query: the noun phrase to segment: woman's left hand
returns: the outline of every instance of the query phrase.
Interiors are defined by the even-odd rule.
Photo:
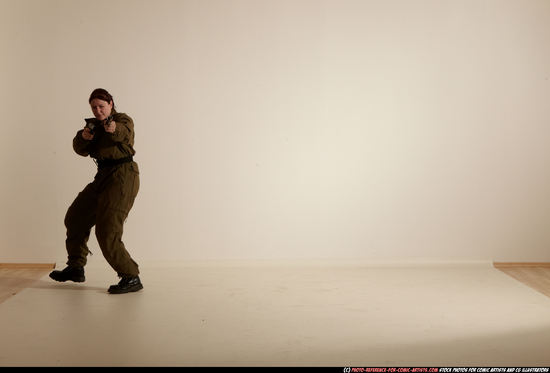
[[[113,119],[111,122],[107,123],[104,124],[104,128],[106,132],[110,133],[114,133],[116,128],[116,123]]]

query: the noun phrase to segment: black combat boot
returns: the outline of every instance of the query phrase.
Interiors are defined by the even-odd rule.
[[[120,281],[117,285],[112,285],[108,290],[109,293],[114,294],[119,294],[131,292],[135,292],[141,290],[143,286],[138,276],[133,277],[122,277]]]
[[[50,272],[49,277],[55,280],[55,281],[64,282],[69,280],[75,282],[85,282],[84,267],[72,267],[68,266],[61,271],[58,270]]]

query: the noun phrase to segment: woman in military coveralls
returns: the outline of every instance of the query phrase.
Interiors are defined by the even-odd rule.
[[[89,101],[95,120],[96,125],[79,130],[73,140],[73,148],[78,155],[92,157],[99,168],[93,181],[80,192],[67,211],[64,222],[67,229],[66,246],[68,254],[67,267],[61,271],[54,271],[49,275],[54,280],[63,282],[68,280],[81,283],[85,280],[84,269],[89,251],[87,245],[91,229],[95,224],[95,234],[104,257],[121,279],[119,283],[110,287],[108,292],[117,294],[137,291],[143,288],[139,276],[138,265],[131,257],[122,241],[123,225],[133,204],[139,188],[139,172],[137,163],[133,162],[134,126],[132,119],[126,114],[116,112],[112,96],[105,89],[97,89],[92,92]]]

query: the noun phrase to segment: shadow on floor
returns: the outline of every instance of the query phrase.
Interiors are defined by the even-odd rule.
[[[52,280],[36,280],[33,284],[26,287],[34,289],[47,289],[66,290],[89,291],[97,291],[103,293],[107,293],[108,285],[104,287],[90,286],[84,283],[78,284],[80,283],[67,282],[63,283]]]
[[[368,348],[348,348],[354,344],[345,344],[349,347],[344,349],[335,344],[332,348],[328,346],[315,352],[309,351],[307,355],[302,357],[313,362],[328,361],[326,362],[342,361],[347,367],[375,366],[446,367],[550,367],[550,326],[535,330],[519,330],[512,332],[503,332],[490,335],[469,336],[460,338],[451,338],[436,342],[428,342],[420,340],[403,340],[399,335],[395,335],[395,344],[387,345],[378,345],[374,342],[369,344]]]

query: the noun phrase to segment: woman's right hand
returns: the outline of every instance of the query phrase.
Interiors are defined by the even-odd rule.
[[[82,133],[82,137],[86,140],[88,140],[88,141],[93,139],[94,135],[90,130],[89,128],[85,127]]]

